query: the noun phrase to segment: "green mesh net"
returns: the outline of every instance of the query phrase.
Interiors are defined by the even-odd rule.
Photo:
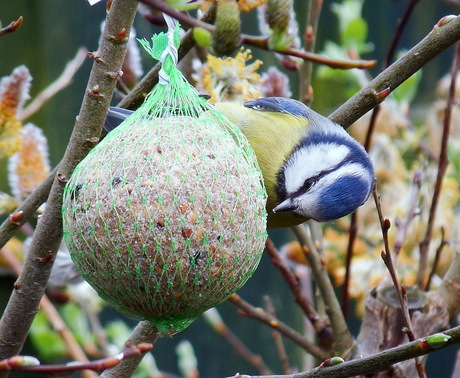
[[[139,109],[97,145],[75,169],[65,189],[63,202],[64,238],[76,267],[101,297],[121,312],[133,318],[152,321],[162,332],[180,331],[204,311],[222,302],[241,287],[254,272],[261,258],[266,237],[266,193],[255,155],[241,131],[210,105],[189,85],[175,65],[174,52],[165,55],[164,51],[178,46],[178,28],[174,28],[174,36],[162,34],[152,37],[152,48],[145,41],[141,42],[153,57],[164,61],[161,81]]]

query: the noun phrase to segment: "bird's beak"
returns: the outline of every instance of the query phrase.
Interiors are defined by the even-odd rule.
[[[292,211],[296,209],[296,206],[295,206],[290,198],[288,198],[274,208],[273,207],[273,212],[275,213]]]

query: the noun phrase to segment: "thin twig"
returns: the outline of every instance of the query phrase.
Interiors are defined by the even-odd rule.
[[[274,266],[278,269],[293,293],[295,300],[310,321],[318,336],[322,341],[321,345],[328,347],[330,347],[332,342],[332,334],[329,322],[319,316],[310,300],[308,298],[303,291],[301,285],[294,275],[281,258],[278,251],[271,240],[267,239],[265,247],[271,259]]]
[[[256,308],[245,301],[236,294],[233,294],[227,301],[241,309],[243,315],[250,317],[263,323],[280,332],[285,337],[289,339],[318,359],[323,360],[329,356],[324,351],[316,345],[296,331],[272,316],[261,308]]]
[[[358,209],[352,215],[350,222],[350,226],[349,239],[346,258],[345,271],[345,276],[342,293],[342,309],[345,319],[347,319],[349,300],[349,296],[348,294],[351,270],[351,263],[353,256],[353,248],[358,232]],[[364,147],[366,151],[370,150],[372,139],[376,126],[377,117],[380,111],[380,107],[378,104],[372,112],[364,144]],[[396,46],[398,39],[399,33],[396,33],[394,37],[392,46]],[[387,61],[389,61],[391,54],[391,48],[387,55]],[[385,64],[384,68],[387,68],[389,64]],[[404,27],[405,23],[399,24]]]
[[[384,219],[381,207],[376,190],[374,188],[373,195],[381,226],[385,249],[381,252],[381,256],[390,274],[399,300],[405,327],[404,331],[408,337],[410,341],[414,341],[415,338],[408,306],[408,301],[405,287],[401,285],[398,280],[396,271],[394,267],[389,245],[388,236],[388,232],[391,226],[389,219]],[[420,358],[416,356],[415,361],[416,368],[420,378],[426,378],[424,366]]]
[[[23,17],[21,16],[15,21],[13,21],[8,25],[7,26],[0,29],[0,37],[5,35],[9,33],[15,32],[22,24],[23,20]]]
[[[389,67],[380,74],[330,115],[330,119],[346,128],[348,127],[370,110],[383,101],[385,97],[375,95],[387,89],[393,91],[401,84],[435,57],[448,48],[460,39],[460,16],[454,16],[442,19],[436,24],[431,32],[420,42]]]
[[[29,329],[45,289],[53,263],[53,258],[59,247],[62,236],[62,196],[65,183],[75,167],[85,156],[92,147],[98,142],[117,80],[117,74],[120,70],[125,56],[127,38],[137,10],[137,0],[113,0],[105,25],[98,53],[98,59],[95,59],[88,83],[87,90],[71,138],[64,156],[59,166],[59,171],[51,189],[46,208],[38,223],[31,248],[25,262],[23,270],[17,281],[7,306],[0,320],[0,360],[18,354],[24,343]],[[0,378],[6,375],[0,373]]]
[[[90,362],[85,353],[73,336],[73,335],[58,312],[55,307],[45,294],[40,301],[40,307],[47,317],[55,332],[57,332],[66,345],[70,356],[76,361],[84,363]],[[0,253],[11,269],[18,277],[23,268],[20,263],[14,255],[5,247],[0,249]],[[89,371],[83,372],[83,376],[87,378],[93,378],[98,376]]]
[[[449,244],[449,241],[445,239],[445,228],[441,226],[441,241],[437,249],[435,254],[435,258],[425,287],[425,291],[429,291],[430,289],[431,283],[433,278],[436,273],[440,260],[441,254],[445,246]]]
[[[151,345],[154,345],[160,335],[158,330],[154,324],[148,321],[141,321],[135,328],[122,348],[122,354],[133,345],[141,343],[147,343]],[[149,350],[146,350],[131,358],[124,360],[114,367],[106,370],[101,374],[101,378],[109,378],[130,377],[133,375],[144,356]]]
[[[400,20],[398,20],[397,26],[394,34],[383,65],[382,71],[390,65],[392,61],[400,40],[401,40],[404,30],[408,23],[408,21],[415,7],[420,0],[411,0],[407,6]]]
[[[304,49],[308,52],[314,52],[317,35],[317,27],[318,27],[323,0],[309,0],[307,14],[308,19],[306,29],[304,36]],[[303,63],[299,73],[300,78],[299,93],[299,99],[308,105],[313,99],[313,94],[311,90],[311,82],[313,67],[312,61],[306,60]]]
[[[441,191],[442,184],[448,164],[447,147],[451,125],[451,119],[452,107],[455,102],[455,93],[457,73],[460,66],[460,44],[457,43],[452,65],[451,74],[451,84],[449,90],[449,94],[444,114],[443,128],[438,166],[438,170],[433,193],[433,197],[430,209],[428,222],[424,237],[419,245],[420,255],[419,268],[417,278],[418,285],[423,289],[425,284],[425,279],[428,267],[428,258],[430,242],[431,241],[434,224]]]
[[[358,217],[356,210],[351,216],[349,231],[349,239],[347,249],[345,264],[345,276],[342,291],[341,309],[345,320],[348,318],[349,298],[349,288],[351,272],[351,263],[353,255],[354,247],[355,242],[357,237],[357,233]]]
[[[84,370],[90,370],[99,371],[111,368],[120,364],[121,362],[135,358],[141,354],[143,355],[153,348],[153,344],[141,343],[140,344],[131,346],[121,353],[114,356],[91,362],[74,364],[58,365],[40,365],[31,367],[25,366],[16,366],[9,370],[26,372],[38,374],[39,373],[44,374],[46,373],[56,375]]]
[[[157,63],[137,84],[120,102],[118,105],[123,108],[134,109],[138,108],[144,100],[146,96],[158,82],[158,74],[160,70],[161,64]],[[193,34],[193,30],[188,30],[181,40],[178,52],[178,62],[180,62],[184,57],[196,44]],[[214,2],[202,17],[201,20],[206,23],[212,23],[215,21],[216,11],[216,5]]]
[[[2,248],[11,238],[19,228],[35,215],[37,209],[46,201],[57,172],[59,167],[55,167],[45,180],[39,185],[37,189],[26,198],[23,202],[0,226],[0,248]],[[19,216],[14,217],[15,213]],[[15,221],[11,221],[13,217]]]
[[[450,265],[448,270],[444,276],[442,280],[441,285],[434,291],[429,294],[433,294],[434,297],[442,299],[443,302],[448,312],[449,316],[449,321],[454,322],[460,310],[460,251],[457,251]]]
[[[291,374],[291,369],[289,363],[289,358],[286,351],[281,334],[277,330],[273,330],[272,334],[278,354],[279,358],[284,374]],[[265,295],[263,298],[268,313],[272,316],[276,318],[276,311],[268,295]]]
[[[241,357],[250,364],[257,368],[260,374],[266,375],[271,374],[270,370],[260,355],[254,353],[229,329],[223,321],[216,308],[211,308],[203,314],[203,317],[216,333],[224,338],[233,348],[236,354]]]
[[[344,356],[350,351],[353,346],[353,339],[349,331],[338,300],[335,294],[334,289],[314,242],[311,238],[309,233],[304,225],[299,225],[292,228],[298,240],[302,245],[307,247],[308,251],[305,256],[311,268],[313,278],[321,293],[321,296],[327,308],[334,336],[335,345],[335,349],[338,354]]]
[[[258,376],[236,375],[232,378],[323,378],[348,378],[354,376],[368,375],[377,373],[377,372],[386,370],[393,364],[427,354],[460,343],[460,326],[447,330],[442,333],[450,337],[450,339],[435,348],[427,345],[427,340],[432,336],[423,337],[409,343],[385,350],[370,356],[359,358],[341,363],[333,366],[323,367],[318,367],[307,372],[286,375]]]
[[[420,209],[418,205],[419,199],[419,194],[421,186],[423,179],[423,171],[418,170],[414,173],[413,184],[411,193],[408,204],[408,208],[405,219],[402,223],[400,220],[396,220],[395,223],[397,227],[397,232],[396,236],[393,250],[392,255],[393,258],[397,258],[405,240],[411,223],[420,213]]]
[[[333,68],[347,69],[358,68],[364,69],[373,67],[377,62],[374,60],[355,60],[335,59],[312,53],[286,47],[282,48],[271,49],[269,46],[269,37],[259,37],[241,34],[241,41],[244,43],[249,44],[255,47],[285,55],[292,56],[329,66]],[[169,7],[165,2],[158,0],[140,0],[140,2],[144,3],[156,9],[173,17],[183,24],[193,27],[202,28],[212,33],[216,30],[214,26],[193,18],[186,14]]]
[[[364,147],[368,152],[370,149],[372,141],[372,137],[374,133],[376,126],[376,122],[378,115],[380,111],[380,107],[378,104],[373,110],[369,123],[369,126],[366,134],[366,138],[364,143]]]
[[[74,58],[68,62],[64,70],[58,78],[46,88],[36,96],[20,114],[20,119],[24,120],[28,118],[42,107],[44,103],[55,95],[60,91],[69,85],[70,85],[76,72],[81,66],[87,56],[87,52],[85,48],[81,47],[78,50]]]

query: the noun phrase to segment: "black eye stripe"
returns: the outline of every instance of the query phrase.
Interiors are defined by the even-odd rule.
[[[302,187],[303,191],[306,192],[312,188],[315,184],[317,180],[316,177],[310,177],[312,178],[307,178],[304,183]]]
[[[303,194],[309,191],[321,178],[330,173],[338,169],[339,167],[344,166],[349,164],[350,163],[345,160],[345,164],[343,164],[343,161],[335,166],[327,170],[324,170],[318,173],[317,175],[307,178],[301,187],[296,191],[287,197],[294,198]]]

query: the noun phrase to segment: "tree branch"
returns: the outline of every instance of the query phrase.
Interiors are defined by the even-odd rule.
[[[141,321],[135,328],[123,347],[122,352],[127,350],[136,344],[149,343],[154,344],[159,336],[159,332],[153,323],[146,321]],[[118,365],[111,369],[106,370],[101,374],[100,378],[108,378],[131,377],[136,370],[143,357],[150,350],[146,350],[128,359],[122,360]]]
[[[265,247],[267,252],[271,259],[274,266],[278,269],[285,280],[294,296],[296,302],[310,321],[321,342],[322,346],[330,347],[332,343],[333,338],[328,318],[322,319],[313,306],[309,298],[305,295],[299,282],[291,271],[283,261],[280,256],[279,253],[271,240],[267,239]]]
[[[260,308],[256,308],[244,300],[236,294],[233,294],[227,301],[241,309],[244,315],[260,321],[278,331],[285,337],[289,339],[318,359],[323,360],[328,357],[325,351],[321,349],[309,340],[288,326],[272,316],[267,312]]]
[[[436,298],[440,298],[446,305],[451,323],[460,310],[460,252],[457,251],[451,264],[443,279],[441,284],[439,288],[429,294]]]
[[[30,219],[35,213],[38,208],[46,201],[58,170],[57,166],[32,194],[30,194],[16,210],[4,221],[0,227],[0,249],[8,242],[18,229]]]
[[[439,350],[460,342],[460,326],[443,331],[443,334],[449,336],[450,340],[434,347],[430,347],[428,340],[433,336],[424,337],[409,343],[392,348],[383,351],[367,357],[359,358],[328,367],[318,367],[307,372],[288,375],[256,376],[248,376],[244,375],[245,378],[347,378],[353,376],[370,374],[385,370],[390,366],[396,363],[425,355],[436,350]],[[240,375],[236,375],[232,378],[244,377]]]
[[[4,360],[0,360],[0,370],[8,370],[19,371],[38,374],[49,374],[55,376],[65,375],[84,370],[83,369],[97,371],[108,369],[119,364],[127,359],[133,358],[145,353],[152,349],[152,344],[143,343],[129,347],[123,353],[108,357],[103,359],[85,363],[58,365],[38,365],[32,366],[28,365],[25,356],[15,356],[9,359]]]
[[[331,321],[331,326],[334,334],[335,346],[335,351],[344,358],[353,346],[353,339],[349,331],[346,323],[339,303],[334,291],[334,288],[330,280],[324,265],[321,260],[316,247],[307,232],[305,225],[297,225],[292,228],[299,242],[308,248],[309,252],[304,254],[310,266],[315,283],[317,284],[324,302],[328,309],[328,314]]]
[[[374,186],[373,195],[378,213],[382,231],[382,235],[384,242],[385,250],[381,252],[381,256],[389,272],[399,300],[403,322],[405,327],[404,332],[411,342],[415,340],[414,332],[408,306],[408,301],[405,287],[399,282],[392,258],[389,246],[388,234],[391,224],[389,219],[384,219],[381,207],[375,187]],[[420,358],[416,356],[415,361],[415,365],[420,378],[426,378],[426,373],[422,362]]]
[[[55,254],[58,249],[62,235],[62,219],[61,210],[63,190],[65,183],[75,167],[98,141],[125,54],[127,38],[137,9],[137,0],[114,0],[108,15],[101,41],[88,83],[87,89],[73,133],[53,184],[44,214],[39,220],[31,249],[25,262],[24,268],[16,283],[8,304],[0,321],[0,359],[6,358],[18,354],[22,347],[33,319],[37,311],[48,280]]]
[[[85,353],[78,343],[55,307],[45,294],[40,301],[40,308],[47,317],[54,330],[61,338],[66,345],[70,356],[76,361],[84,363],[90,362]],[[6,247],[0,250],[0,255],[4,258],[11,269],[18,277],[21,272],[22,268],[20,263],[14,255]],[[82,378],[94,378],[98,376],[93,373],[84,371],[82,374]]]
[[[312,0],[308,2],[307,25],[304,37],[304,47],[306,52],[314,52],[317,36],[317,28],[319,23],[321,11],[323,4],[323,0]],[[313,92],[311,88],[311,81],[313,70],[313,62],[306,60],[303,63],[299,72],[299,99],[306,104],[310,104],[313,99]]]
[[[123,108],[134,109],[138,108],[144,100],[146,96],[158,82],[158,75],[161,65],[160,63],[157,63],[132,90],[118,105]],[[189,30],[182,38],[178,51],[178,62],[180,62],[183,58],[196,44],[193,34],[193,30]],[[203,16],[201,21],[208,23],[213,23],[216,15],[216,5],[214,2]]]
[[[449,163],[447,154],[449,135],[450,136],[452,108],[456,100],[455,96],[456,80],[460,65],[460,44],[458,44],[454,55],[451,71],[451,80],[447,102],[444,114],[443,126],[437,175],[432,198],[426,230],[423,240],[419,244],[420,257],[419,260],[419,268],[417,276],[417,284],[423,289],[426,282],[426,276],[428,268],[428,262],[429,248],[432,236],[437,209],[441,193],[442,183]]]
[[[238,355],[247,362],[255,367],[263,375],[268,375],[272,373],[261,356],[254,353],[250,350],[224,322],[216,308],[213,307],[203,313],[203,317],[206,323],[232,347],[236,355]]]
[[[437,23],[429,34],[420,42],[353,96],[330,115],[330,119],[346,128],[352,124],[363,115],[383,101],[386,98],[377,95],[386,89],[392,91],[425,65],[435,57],[451,46],[460,39],[460,16],[446,16]]]
[[[64,70],[58,78],[35,97],[21,113],[20,116],[21,120],[27,119],[33,114],[40,109],[43,104],[61,90],[71,83],[75,74],[83,63],[87,55],[86,48],[80,47],[72,60],[68,62]]]

